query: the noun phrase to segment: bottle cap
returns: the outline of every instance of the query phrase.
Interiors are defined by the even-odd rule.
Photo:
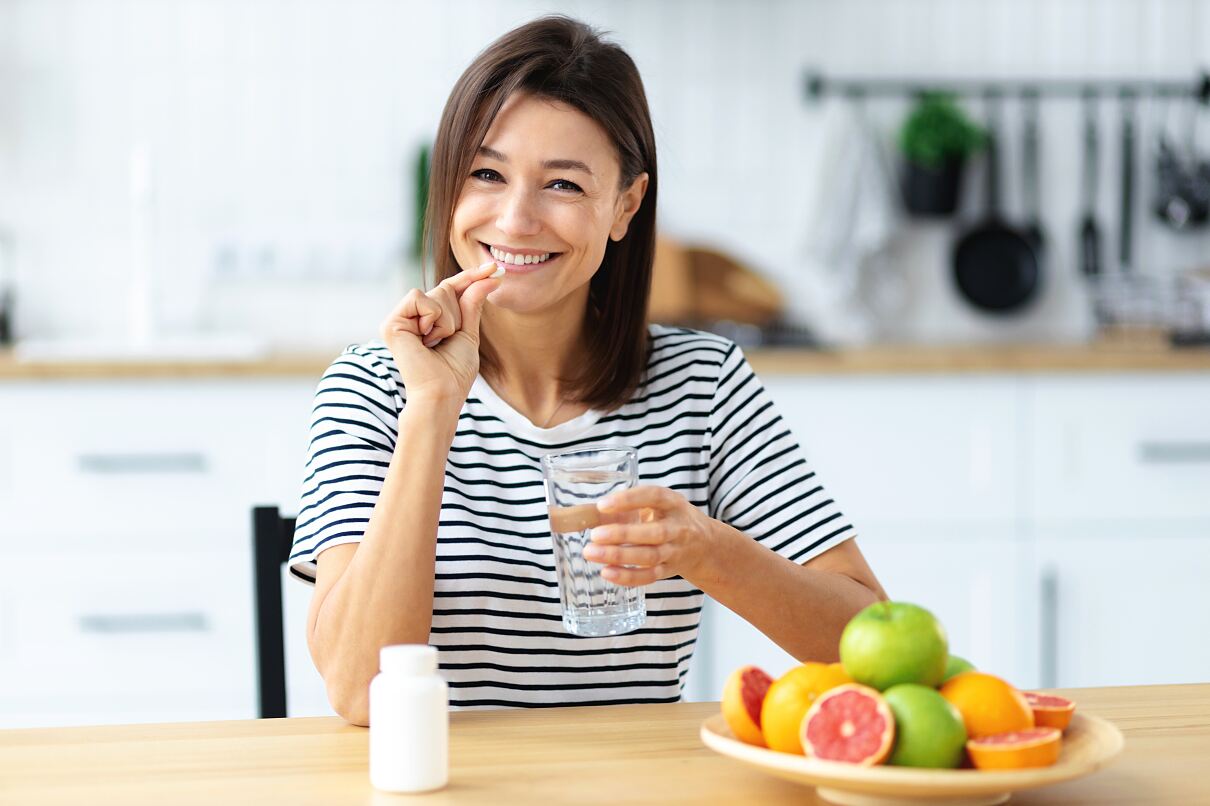
[[[436,648],[429,645],[411,644],[401,644],[382,647],[380,651],[380,669],[384,672],[401,672],[406,674],[423,675],[436,673],[438,664],[438,654]]]

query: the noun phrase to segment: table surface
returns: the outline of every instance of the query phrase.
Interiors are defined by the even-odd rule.
[[[404,796],[375,792],[367,779],[367,731],[333,718],[315,718],[9,730],[0,732],[0,804],[188,804],[192,803],[389,804],[418,800],[431,804],[693,803],[698,804],[801,804],[818,802],[812,789],[775,778],[708,750],[698,737],[700,723],[719,709],[713,702],[657,705],[459,712],[451,714],[451,774],[449,787],[431,794]],[[1112,720],[1127,737],[1123,753],[1106,767],[1081,780],[1014,794],[1013,804],[1210,804],[1210,684],[1059,690],[1077,701],[1081,710]]]

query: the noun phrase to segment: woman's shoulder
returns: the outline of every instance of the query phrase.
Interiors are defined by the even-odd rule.
[[[392,355],[384,343],[379,339],[372,339],[365,342],[347,344],[337,356],[332,360],[324,374],[324,380],[340,378],[355,378],[364,382],[372,382],[386,392],[399,393],[400,377]]]
[[[731,340],[721,335],[685,327],[655,324],[651,324],[648,328],[651,347],[649,361],[649,367],[665,361],[670,357],[679,356],[686,360],[721,366],[727,359],[741,355],[739,346]]]

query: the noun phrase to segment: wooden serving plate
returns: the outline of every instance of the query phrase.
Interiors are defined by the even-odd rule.
[[[779,752],[743,743],[734,737],[720,713],[703,721],[700,730],[701,740],[713,750],[782,778],[817,787],[818,794],[822,799],[845,806],[919,806],[923,802],[943,802],[950,806],[982,806],[1004,803],[1013,791],[1038,787],[1085,776],[1105,765],[1121,751],[1124,741],[1120,731],[1111,723],[1098,717],[1077,713],[1064,733],[1061,757],[1050,767],[1012,771],[938,770],[885,766],[867,767]]]

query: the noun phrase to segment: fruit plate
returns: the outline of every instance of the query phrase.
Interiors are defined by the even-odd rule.
[[[720,713],[703,721],[700,731],[701,740],[713,750],[782,778],[817,787],[819,798],[846,806],[918,806],[923,802],[943,802],[950,806],[975,806],[1004,803],[1013,791],[1037,787],[1082,777],[1105,765],[1121,751],[1124,741],[1120,731],[1111,723],[1098,717],[1077,713],[1064,733],[1062,751],[1058,761],[1050,767],[1007,771],[983,771],[971,769],[937,770],[883,766],[866,767],[839,762],[819,760],[745,744],[734,737]]]

